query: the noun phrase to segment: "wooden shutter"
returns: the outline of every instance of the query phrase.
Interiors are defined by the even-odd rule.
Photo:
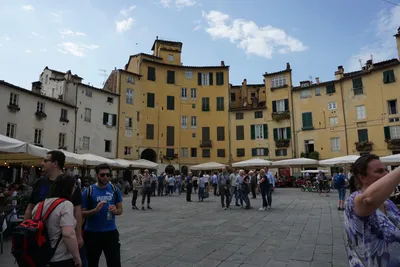
[[[152,93],[147,93],[147,107],[154,107],[154,100],[155,102],[154,98],[154,94]]]
[[[210,86],[213,85],[213,74],[211,71],[209,74],[209,84]]]
[[[218,127],[217,128],[217,141],[224,141],[225,139],[225,131],[224,126],[220,126]]]
[[[358,131],[358,142],[361,142],[368,141],[368,130],[366,129],[361,129],[359,130]]]
[[[277,108],[276,101],[272,101],[272,110],[273,112],[277,112]]]
[[[389,126],[385,126],[384,129],[384,134],[385,140],[391,140],[390,128]]]
[[[268,148],[264,148],[263,150],[263,154],[264,156],[268,156],[269,152],[269,149]]]
[[[224,109],[224,97],[217,97],[217,111],[223,111]]]
[[[167,73],[167,83],[171,84],[175,84],[175,71],[172,71],[168,70]]]
[[[335,93],[335,84],[328,84],[326,87],[326,94],[330,94]]]
[[[220,85],[224,85],[224,72],[220,72]]]
[[[108,113],[103,113],[103,125],[107,125],[108,119]]]
[[[114,126],[118,125],[117,124],[117,115],[115,114],[113,114],[112,119],[113,119],[112,124]]]
[[[255,140],[255,125],[251,125],[251,140]]]
[[[358,78],[356,78],[352,80],[353,86],[353,88],[362,88],[362,78],[360,77]]]
[[[202,141],[209,141],[210,139],[210,128],[208,127],[202,127]]]
[[[202,84],[202,73],[198,73],[198,85],[201,86]]]
[[[153,140],[154,138],[154,125],[152,124],[146,124],[146,139]]]
[[[154,80],[156,80],[155,73],[155,69],[154,67],[150,67],[149,65],[148,70],[148,80],[156,81]]]
[[[285,111],[288,111],[289,109],[289,100],[287,99],[284,100]]]
[[[287,139],[291,139],[291,127],[287,127],[286,130]]]
[[[257,148],[252,148],[252,156],[257,156]]]
[[[309,112],[307,114],[308,127],[312,128],[313,126],[312,118],[312,114],[313,113]]]
[[[244,126],[236,126],[236,140],[244,140]]]
[[[303,128],[311,128],[313,127],[312,120],[312,113],[310,112],[304,112],[306,113],[302,113],[302,118]]]
[[[174,96],[167,96],[167,110],[174,110]]]
[[[275,128],[273,130],[273,136],[274,140],[278,140],[278,130],[279,129]]]
[[[269,125],[265,124],[263,126],[263,131],[264,139],[268,139],[268,126]]]
[[[167,136],[166,145],[169,146],[174,146],[174,126],[167,126]]]

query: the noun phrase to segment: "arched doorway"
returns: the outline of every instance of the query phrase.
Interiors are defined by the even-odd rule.
[[[188,167],[186,166],[182,166],[181,169],[181,174],[184,174],[186,177],[188,174]]]
[[[165,173],[169,174],[173,174],[172,175],[175,173],[175,169],[174,166],[170,165],[168,165],[167,167],[166,165],[165,172]]]
[[[157,156],[156,152],[152,149],[146,149],[142,151],[141,155],[141,159],[145,159],[156,163],[157,161]]]

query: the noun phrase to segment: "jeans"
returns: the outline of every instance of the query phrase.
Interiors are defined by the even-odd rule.
[[[154,181],[151,185],[151,192],[152,196],[155,196],[156,194],[156,186],[157,186],[155,182]]]
[[[177,183],[176,188],[178,191],[179,195],[181,195],[182,188],[182,184],[178,184]]]
[[[169,185],[168,187],[168,191],[169,195],[172,195],[174,192],[174,185]]]
[[[248,196],[249,192],[247,191],[243,191],[242,189],[242,202],[244,201],[246,205],[247,208],[250,207],[250,201]]]
[[[48,266],[51,267],[75,267],[75,264],[73,259],[67,259],[69,260],[64,260],[56,262],[52,262],[48,263]],[[82,266],[86,266],[88,265],[83,265],[83,264],[82,262]]]
[[[198,191],[198,197],[199,201],[202,201],[203,200],[203,196],[205,188],[204,187],[200,187]]]
[[[120,248],[119,232],[116,230],[112,231],[102,232],[85,232],[84,241],[86,245],[88,261],[88,267],[99,267],[99,260],[103,251],[105,256],[108,267],[121,267]]]
[[[340,188],[339,190],[338,188],[339,200],[345,201],[343,200],[345,200],[346,192],[346,188]]]
[[[270,207],[271,207],[272,201],[272,195],[273,185],[268,185],[266,195],[267,193],[267,202],[269,206]]]
[[[87,253],[85,245],[83,245],[79,250],[81,260],[82,264],[82,267],[88,267]]]
[[[186,193],[186,201],[190,201],[189,202],[191,201],[192,188],[192,184],[187,184],[186,189],[187,190]]]
[[[243,190],[241,189],[236,190],[238,191],[238,198],[240,202],[240,205],[243,206]]]
[[[231,189],[231,191],[230,204],[233,198],[234,195],[235,198],[235,202],[237,206],[238,204],[238,191],[236,186],[232,186]]]
[[[151,195],[152,192],[151,187],[149,188],[143,188],[142,191],[143,189],[142,194],[142,206],[144,205],[146,197],[147,195],[147,205],[151,204],[150,203]]]
[[[230,204],[230,191],[229,187],[225,186],[219,186],[219,191],[221,199],[221,204],[224,209],[225,205],[225,197],[226,199],[226,207],[229,208]]]
[[[136,202],[138,194],[138,190],[133,190],[132,201],[131,200],[132,207],[136,207]]]
[[[217,194],[217,186],[219,185],[216,184],[211,185],[213,186],[213,191],[215,197]]]
[[[257,184],[256,183],[252,183],[250,184],[251,188],[252,197],[255,198],[256,198],[256,192]]]
[[[267,207],[268,205],[267,198],[266,200],[267,190],[267,186],[262,186],[261,184],[260,188],[262,199],[262,207]]]
[[[157,193],[158,196],[163,196],[163,194],[164,184],[159,182],[158,184]]]

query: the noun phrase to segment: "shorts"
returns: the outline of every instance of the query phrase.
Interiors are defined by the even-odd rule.
[[[346,192],[346,188],[340,188],[339,190],[338,188],[339,200],[345,201],[343,200],[345,200]]]

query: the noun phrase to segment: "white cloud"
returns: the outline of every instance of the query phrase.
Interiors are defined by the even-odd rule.
[[[35,32],[33,32],[31,33],[33,37],[35,37],[43,39],[44,37],[41,35]]]
[[[346,68],[346,71],[351,71],[360,70],[361,66],[365,64],[367,60],[371,59],[371,55],[373,57],[373,61],[376,62],[387,60],[396,57],[397,50],[396,47],[396,43],[393,36],[397,31],[397,29],[400,24],[400,6],[396,6],[390,9],[386,9],[379,12],[377,20],[373,22],[372,31],[375,33],[376,41],[370,44],[365,45],[361,47],[359,52],[351,56],[351,57],[348,61]],[[361,59],[361,65],[359,64]]]
[[[32,53],[32,51],[28,49],[27,50],[26,48],[25,53],[30,54],[28,53]]]
[[[130,12],[136,8],[136,6],[132,5],[134,6],[131,6],[125,9],[120,10],[120,14],[124,16],[128,16]]]
[[[77,36],[86,36],[86,34],[82,32],[76,31],[78,32],[75,32],[69,29],[60,29],[59,32],[63,37],[68,36],[72,36],[70,37]]]
[[[123,33],[121,32],[128,31],[132,27],[135,22],[136,21],[132,18],[130,17],[128,18],[120,21],[116,21],[116,31],[119,33]]]
[[[197,0],[160,0],[161,5],[166,8],[168,8],[174,5],[179,9],[186,7],[190,7],[195,5],[199,3],[198,2]]]
[[[55,17],[61,17],[62,16],[62,12],[50,12],[50,16],[51,15]]]
[[[236,19],[232,21],[228,15],[214,10],[207,13],[203,11],[203,17],[208,24],[206,31],[213,39],[227,39],[238,47],[244,50],[249,55],[254,55],[267,58],[271,58],[274,53],[284,53],[305,51],[304,50],[308,48],[299,40],[287,34],[281,29],[269,25],[262,27],[258,26],[254,21],[250,21],[243,19]]]
[[[79,57],[85,57],[88,50],[93,50],[99,48],[99,46],[94,44],[89,45],[83,44],[79,44],[71,42],[66,42],[58,45],[59,47],[58,51],[64,54],[70,54]]]
[[[11,39],[7,36],[6,35],[1,37],[6,41],[11,41]]]
[[[195,28],[194,26],[193,31],[197,31],[203,28],[203,26],[201,24],[202,21],[201,20],[197,20],[193,22],[195,24]]]
[[[25,11],[33,11],[34,9],[35,8],[31,5],[25,5],[20,8],[23,9]]]

